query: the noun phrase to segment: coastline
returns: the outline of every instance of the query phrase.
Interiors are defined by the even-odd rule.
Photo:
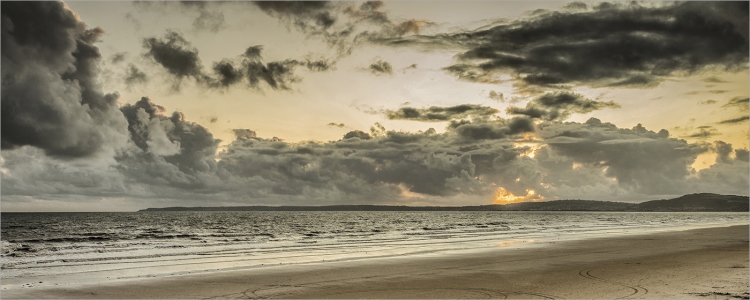
[[[543,245],[539,243],[515,244],[498,244],[499,249],[466,253],[435,253],[417,257],[372,259],[249,269],[202,274],[127,280],[63,286],[37,286],[3,289],[0,296],[7,299],[28,298],[208,298],[510,298],[715,298],[748,297],[748,225],[610,236],[568,241],[545,241]]]

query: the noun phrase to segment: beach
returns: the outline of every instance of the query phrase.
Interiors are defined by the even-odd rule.
[[[186,275],[98,282],[94,284],[55,286],[15,285],[13,289],[5,286],[0,295],[5,299],[22,298],[242,298],[520,298],[533,299],[596,298],[677,298],[720,299],[748,297],[748,225],[668,231],[645,234],[630,234],[586,239],[519,243],[499,243],[497,249],[468,252],[438,252],[421,256],[395,257],[277,266]]]

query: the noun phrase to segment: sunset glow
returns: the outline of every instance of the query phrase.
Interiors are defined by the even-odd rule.
[[[535,190],[529,189],[526,190],[526,195],[521,196],[517,196],[503,188],[504,187],[499,187],[495,193],[495,198],[493,202],[495,204],[506,204],[519,202],[534,201],[540,201],[545,200],[543,196],[537,194]]]

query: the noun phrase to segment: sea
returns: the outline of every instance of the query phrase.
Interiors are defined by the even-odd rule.
[[[128,212],[104,213],[0,213],[2,252],[2,285],[4,289],[29,285],[54,285],[152,277],[175,276],[246,269],[372,259],[443,255],[506,248],[539,247],[560,241],[698,228],[748,224],[748,213],[688,212],[478,212],[360,211],[342,212],[308,211],[302,212],[284,211],[244,212]]]

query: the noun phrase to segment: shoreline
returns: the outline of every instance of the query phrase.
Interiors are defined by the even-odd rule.
[[[626,297],[667,298],[748,297],[748,225],[730,226],[639,234],[631,234],[573,240],[498,245],[498,250],[455,253],[441,252],[415,257],[382,258],[246,269],[208,273],[59,286],[35,286],[8,289],[6,285],[0,294],[4,298],[206,298],[212,297],[235,298],[243,297],[260,298],[485,298],[489,297],[528,298],[612,298]]]

